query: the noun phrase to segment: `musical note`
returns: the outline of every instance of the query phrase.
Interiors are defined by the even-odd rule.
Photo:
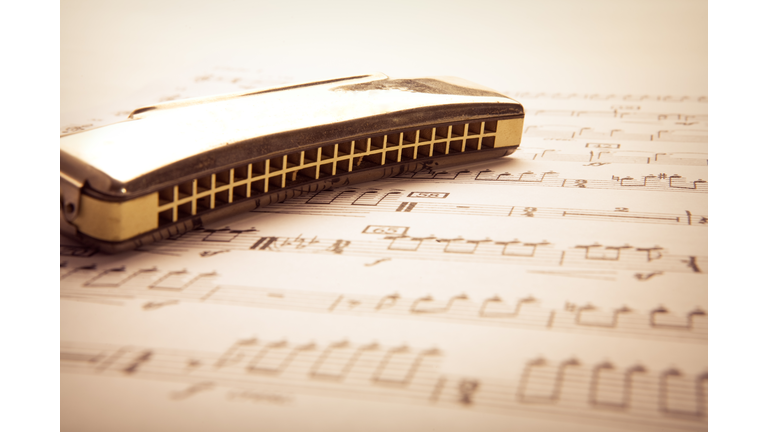
[[[214,251],[204,251],[200,252],[200,256],[203,257],[208,257],[223,253],[229,252],[229,250],[216,250]]]
[[[552,362],[540,357],[524,363],[517,382],[487,376],[481,380],[476,377],[441,373],[439,364],[445,354],[437,348],[417,349],[406,346],[382,347],[375,343],[355,344],[345,340],[317,347],[314,343],[294,344],[284,340],[259,342],[255,338],[238,341],[222,354],[211,352],[186,353],[182,351],[63,342],[61,353],[62,373],[97,374],[188,383],[190,387],[169,393],[170,400],[183,400],[197,393],[218,387],[231,388],[236,392],[254,392],[255,401],[264,396],[262,385],[267,384],[298,394],[312,394],[332,397],[377,399],[383,397],[396,401],[468,409],[513,415],[523,408],[530,415],[567,419],[577,415],[583,422],[598,424],[607,421],[622,424],[644,423],[656,427],[689,427],[706,426],[707,408],[707,373],[686,373],[674,368],[655,373],[638,364],[620,368],[609,360],[590,366],[574,358]],[[265,349],[275,354],[267,367]],[[191,358],[198,359],[194,368],[189,367]],[[283,396],[277,394],[279,401],[286,402]]]
[[[185,270],[178,271],[171,271],[162,276],[149,286],[150,289],[163,290],[182,290],[192,285],[201,278],[215,276],[216,272],[208,273],[192,273]]]
[[[655,276],[663,275],[663,272],[653,272],[649,273],[637,273],[633,276],[637,279],[641,281],[645,281],[650,279]]]
[[[479,430],[525,424],[544,431],[569,424],[596,430],[707,430],[706,352],[708,337],[707,284],[707,98],[617,94],[533,93],[525,96],[526,115],[522,145],[510,156],[456,167],[444,166],[438,157],[418,172],[394,171],[394,178],[351,186],[333,179],[302,195],[275,194],[250,213],[216,221],[203,218],[196,228],[123,255],[107,255],[62,240],[60,265],[62,316],[61,374],[68,418],[73,418],[71,406],[91,407],[118,422],[144,404],[133,395],[145,396],[161,421],[174,412],[205,424],[211,412],[224,413],[232,424],[244,418],[278,419],[358,400],[365,409],[350,416],[349,428],[364,429],[370,413],[413,414],[415,428],[432,426],[424,420],[458,415]],[[231,85],[233,90],[254,82],[241,72],[211,70],[178,85]],[[368,163],[354,153],[359,142],[338,145],[354,165]],[[184,96],[188,90],[172,87],[146,100]],[[409,131],[402,138],[415,141],[429,131]],[[84,421],[69,421],[67,429],[80,430]],[[443,152],[464,145],[447,140]],[[291,172],[272,180],[291,182]]]
[[[136,373],[141,365],[147,362],[151,359],[153,353],[152,350],[145,350],[138,355],[131,361],[129,365],[123,368],[122,371],[128,374]]]
[[[275,374],[279,374],[289,365],[296,355],[302,351],[315,350],[315,344],[311,343],[291,348],[290,349],[285,341],[278,341],[266,345],[251,361],[247,366],[247,371],[252,372]]]
[[[96,264],[89,264],[91,265],[86,265],[73,268],[69,268],[65,266],[61,267],[60,278],[62,280],[76,273],[81,272],[92,272],[96,268]]]
[[[176,300],[167,300],[169,301],[157,302],[148,302],[146,303],[141,307],[145,310],[153,310],[161,308],[165,306],[174,305],[180,303]]]
[[[545,240],[536,241],[506,240],[490,238],[471,240],[460,237],[449,238],[423,237],[404,235],[385,236],[372,240],[322,239],[315,236],[310,239],[300,235],[296,237],[290,236],[249,237],[243,234],[242,239],[233,241],[230,245],[232,250],[250,250],[258,252],[305,253],[369,257],[377,259],[385,254],[390,258],[445,260],[494,264],[557,267],[601,268],[639,272],[681,272],[707,273],[707,256],[693,256],[675,255],[658,246],[582,244],[570,246],[553,244]],[[194,275],[180,270],[163,276],[152,288],[182,290],[204,275]],[[200,231],[191,231],[173,242],[174,246],[181,243],[189,250],[205,248]],[[152,247],[161,252],[169,243],[161,242]]]
[[[579,305],[568,303],[563,310],[543,308],[532,295],[507,302],[498,295],[476,298],[463,293],[439,298],[432,295],[405,297],[397,293],[382,295],[366,295],[337,292],[321,293],[297,290],[277,290],[252,286],[219,285],[215,276],[208,276],[206,284],[188,286],[185,290],[155,290],[151,288],[160,269],[151,272],[139,271],[139,275],[119,286],[95,290],[85,285],[88,279],[80,280],[74,279],[62,281],[62,296],[81,296],[95,299],[120,297],[150,300],[141,307],[146,311],[183,302],[199,302],[237,305],[241,307],[268,308],[323,313],[364,315],[406,319],[427,319],[483,326],[506,326],[536,330],[598,333],[625,338],[651,338],[675,340],[682,342],[707,342],[706,312],[695,307],[683,318],[673,315],[663,306],[644,311],[621,305],[611,308],[599,309],[591,304]],[[99,273],[95,267],[90,272]]]
[[[374,206],[368,206],[362,211],[351,207],[351,201],[332,201],[325,204],[315,204],[314,196],[293,198],[284,202],[258,208],[253,212],[310,215],[319,215],[348,217],[351,210],[360,215],[375,213],[403,212],[406,208],[410,213],[494,217],[533,217],[551,219],[564,219],[584,221],[625,222],[647,224],[663,224],[707,227],[707,215],[693,215],[690,211],[680,214],[671,213],[631,212],[627,210],[603,210],[515,205],[485,204],[469,204],[438,202],[412,202],[398,201],[396,194],[389,200],[380,202]],[[407,227],[387,227],[370,225],[364,232],[370,234],[385,234],[394,235],[407,233]],[[408,197],[422,198],[433,193],[419,192]],[[364,192],[356,190],[346,190],[352,198]],[[697,226],[691,220],[702,221]],[[261,242],[260,247],[269,247]],[[578,183],[585,187],[589,183]],[[332,191],[337,194],[342,192]]]
[[[460,300],[468,300],[468,297],[464,294],[460,294],[452,297],[446,302],[444,306],[430,307],[419,306],[424,303],[433,303],[434,299],[430,296],[423,297],[418,299],[414,301],[410,309],[411,313],[443,313],[448,312],[451,308],[455,301]]]
[[[461,404],[467,405],[471,405],[474,401],[472,400],[474,393],[479,389],[479,381],[471,379],[463,379],[459,384],[459,391],[461,395],[459,400]]]
[[[503,300],[498,296],[493,296],[493,297],[486,299],[483,303],[479,311],[479,315],[483,317],[502,318],[507,318],[516,317],[520,314],[520,310],[523,304],[537,302],[534,298],[529,296],[518,300],[512,312],[504,311],[493,311],[489,310],[489,304],[504,304]]]
[[[210,381],[203,381],[205,382],[196,383],[180,391],[175,391],[171,393],[170,398],[174,400],[181,400],[186,399],[198,393],[215,388],[215,383]]]
[[[610,130],[601,128],[583,127],[572,125],[533,125],[526,128],[524,132],[524,136],[531,137],[569,139],[612,139],[626,141],[638,141],[642,142],[661,141],[698,143],[707,143],[707,135],[706,131],[691,130],[662,130],[654,129],[651,133],[639,132],[635,132],[619,129]]]
[[[683,323],[675,322],[659,322],[660,316],[665,316],[669,314],[669,312],[663,305],[650,312],[650,325],[655,328],[678,329],[692,329],[694,325],[694,319],[697,317],[702,317],[707,316],[707,313],[702,310],[697,308],[688,313]]]
[[[228,228],[223,229],[218,229],[214,230],[210,229],[204,229],[204,232],[210,233],[202,239],[202,241],[217,242],[230,242],[235,239],[239,235],[245,232],[255,232],[259,231],[253,228],[246,230],[232,230]]]
[[[118,287],[122,285],[132,278],[144,273],[155,272],[157,268],[140,269],[134,272],[129,273],[125,271],[125,266],[108,269],[99,274],[95,277],[85,282],[84,286],[101,287]]]
[[[560,93],[538,92],[534,93],[530,92],[513,92],[508,95],[518,98],[533,99],[579,100],[577,99],[592,100],[618,101],[622,102],[633,101],[660,101],[676,103],[686,102],[686,101],[705,104],[708,103],[708,96],[702,96],[698,97],[686,96],[656,95],[616,94],[586,94],[572,93],[564,94]]]
[[[598,309],[590,304],[578,308],[576,314],[576,322],[578,325],[602,327],[608,327],[613,328],[617,326],[620,314],[632,312],[632,310],[624,306],[613,310],[608,321],[597,321],[584,319],[584,311],[594,311]]]
[[[245,356],[245,348],[257,345],[258,341],[256,338],[250,338],[235,342],[216,362],[216,367],[222,367],[237,363]]]
[[[574,162],[579,163],[583,166],[601,166],[609,164],[632,164],[686,166],[708,166],[707,153],[693,152],[679,152],[673,153],[669,152],[635,151],[617,151],[612,149],[601,151],[575,152],[562,149],[537,149],[529,147],[515,153],[513,158],[523,158],[533,160],[564,162]]]
[[[391,258],[381,258],[383,259],[379,259],[371,263],[368,263],[364,264],[365,266],[370,267],[378,264],[384,262],[391,260]]]
[[[668,175],[658,176],[654,174],[648,175],[638,179],[630,176],[619,176],[613,175],[610,180],[602,179],[579,179],[559,178],[559,173],[552,171],[543,172],[538,174],[530,171],[514,174],[507,172],[498,173],[489,169],[477,171],[457,171],[449,178],[438,175],[447,173],[439,173],[426,169],[415,173],[404,173],[388,179],[382,180],[388,182],[405,179],[418,180],[451,180],[457,183],[491,182],[513,186],[524,186],[598,189],[630,191],[628,190],[641,190],[651,192],[671,192],[706,193],[708,189],[708,184],[706,180],[700,179],[691,182],[679,175]]]
[[[430,356],[437,356],[441,354],[439,350],[435,349],[431,349],[419,351],[412,350],[405,346],[391,348],[380,362],[372,377],[372,381],[377,384],[393,386],[406,386],[410,384],[425,357]]]
[[[314,378],[341,381],[347,376],[358,359],[365,351],[377,350],[379,348],[378,344],[374,343],[357,347],[353,347],[346,341],[342,341],[337,343],[333,343],[328,346],[313,365],[310,371],[310,376]]]
[[[523,372],[518,393],[518,399],[524,403],[533,403],[537,404],[542,403],[552,404],[559,401],[567,368],[582,365],[577,359],[569,359],[562,362],[556,366],[554,378],[551,376],[549,370],[551,368],[543,358],[538,358],[528,362]]]
[[[605,376],[607,372],[612,372],[616,369],[613,364],[609,362],[604,362],[596,365],[593,369],[592,377],[590,387],[590,393],[589,400],[592,405],[598,408],[625,410],[631,406],[631,402],[633,375],[637,373],[643,373],[647,371],[643,366],[638,365],[628,368],[624,373],[623,380],[608,380]],[[610,395],[621,395],[620,400],[603,400],[598,394],[603,393]],[[617,390],[617,381],[621,384],[621,388]]]
[[[688,381],[681,378],[685,377],[682,372],[675,368],[671,368],[661,373],[659,388],[660,386],[659,402],[660,410],[666,415],[678,417],[704,417],[707,411],[706,406],[707,404],[705,387],[708,381],[708,377],[707,373],[703,373],[697,376],[692,384]]]

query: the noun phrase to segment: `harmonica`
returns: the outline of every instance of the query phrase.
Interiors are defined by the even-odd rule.
[[[137,108],[122,122],[60,137],[60,217],[62,233],[90,246],[112,253],[131,249],[197,228],[212,221],[307,193],[416,171],[477,162],[510,154],[520,145],[525,111],[519,102],[485,87],[453,77],[397,79],[378,73],[170,102]]]

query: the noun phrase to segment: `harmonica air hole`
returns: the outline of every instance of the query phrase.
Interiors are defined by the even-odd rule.
[[[215,183],[217,188],[226,185],[230,183],[231,176],[230,175],[232,170],[226,170],[215,174]]]
[[[249,170],[252,164],[247,164],[242,166],[234,168],[233,173],[234,183],[238,183],[243,181],[250,177]]]
[[[461,141],[457,140],[455,141],[451,141],[450,144],[450,153],[459,153],[463,151],[464,149],[464,141]]]
[[[266,161],[259,161],[252,164],[252,176],[256,177],[261,176],[263,176],[266,172]]]
[[[213,183],[212,176],[208,175],[197,179],[197,184],[196,193],[198,194],[202,192],[210,191]]]
[[[288,155],[287,156],[287,166],[290,167],[298,166],[302,164],[303,164],[303,153],[305,152],[295,152],[297,153],[292,153]]]
[[[451,131],[452,137],[463,137],[465,134],[466,126],[467,125],[464,124],[460,125],[453,125]]]
[[[248,190],[248,185],[246,184],[242,184],[233,188],[233,196],[232,198],[233,202],[245,199],[249,197]]]
[[[479,150],[479,148],[480,142],[478,138],[469,138],[466,140],[465,151],[470,151]]]
[[[251,182],[251,196],[257,195],[260,194],[267,192],[266,184],[264,179],[258,179],[258,180]]]
[[[231,202],[232,202],[230,194],[231,196],[232,189],[220,191],[215,193],[214,197],[215,201],[214,203],[214,207],[220,207]]]
[[[418,146],[418,157],[431,157],[432,155],[432,145],[433,144],[430,143],[426,144],[422,144]]]
[[[395,162],[393,163],[399,162],[399,151],[397,150],[393,150],[385,152],[386,156],[386,160],[385,163],[388,162]]]
[[[370,139],[370,152],[374,152],[379,151],[384,148],[384,136],[376,136],[371,138]]]
[[[410,131],[403,133],[403,145],[405,146],[410,145],[416,142],[417,141],[417,137],[418,131],[413,130],[415,131]]]
[[[244,164],[162,189],[158,194],[158,226],[162,227],[230,204],[273,192],[322,179],[386,165],[429,158],[495,148],[497,135],[498,121],[488,121],[456,124],[383,134],[334,144],[329,144],[268,159]]]
[[[382,164],[382,158],[383,154],[379,152],[372,155],[366,156],[363,159],[363,163],[361,167],[364,168],[373,167],[378,166]]]
[[[184,203],[179,205],[177,215],[179,219],[181,219],[192,216],[194,214],[192,211],[192,201],[188,201]]]
[[[277,174],[279,175],[274,175],[269,177],[269,191],[275,191],[283,187],[284,187],[283,180],[283,175]]]
[[[446,139],[448,138],[449,130],[450,126],[444,126],[436,128],[435,129],[435,140],[442,139]]]
[[[158,222],[160,226],[175,222],[173,216],[174,210],[173,208],[169,208],[169,209],[159,212],[158,218]]]
[[[386,137],[385,146],[389,148],[398,146],[402,143],[400,139],[401,135],[400,133],[393,133],[395,134],[391,134],[384,136]]]
[[[163,206],[174,201],[175,201],[174,192],[176,186],[173,186],[160,190],[158,194],[158,202],[159,206]]]
[[[195,214],[198,214],[211,208],[211,196],[209,195],[197,199],[196,201],[196,205]]]
[[[189,181],[180,183],[178,187],[178,199],[182,200],[190,197],[195,194],[195,183],[194,179]]]
[[[419,142],[433,141],[434,131],[434,129],[430,128],[426,128],[428,129],[423,129],[419,131],[419,139],[418,137]]]

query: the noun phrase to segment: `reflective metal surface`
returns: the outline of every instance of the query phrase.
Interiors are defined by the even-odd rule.
[[[493,116],[522,117],[524,108],[516,101],[472,83],[455,78],[433,78],[406,80],[392,80],[383,73],[205,98],[173,102],[137,109],[125,122],[61,137],[62,172],[90,185],[96,191],[118,197],[148,193],[154,186],[208,169],[214,170],[249,159],[301,149],[309,146],[397,129],[406,124],[415,127],[432,123],[439,119],[445,122],[468,120],[474,117]],[[83,179],[84,170],[92,171]]]

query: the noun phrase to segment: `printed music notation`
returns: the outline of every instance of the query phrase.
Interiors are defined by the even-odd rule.
[[[700,179],[689,181],[684,177],[676,174],[670,175],[666,173],[652,174],[636,178],[629,176],[612,176],[611,180],[601,179],[559,179],[559,173],[552,171],[538,173],[527,171],[521,173],[497,172],[489,169],[477,170],[462,170],[448,171],[424,169],[413,173],[403,173],[390,178],[381,180],[382,182],[402,179],[446,181],[460,183],[486,182],[488,184],[498,184],[589,189],[600,189],[630,191],[708,193],[708,181]]]
[[[542,149],[527,147],[515,152],[510,158],[515,159],[537,160],[580,163],[584,166],[601,166],[611,164],[633,164],[687,166],[708,166],[707,153],[688,152],[670,153],[630,151],[616,151],[610,150],[604,151],[572,152],[556,149]]]
[[[528,125],[524,132],[524,137],[532,137],[566,139],[589,139],[593,140],[606,139],[628,141],[684,143],[695,143],[706,144],[708,140],[708,134],[706,130],[676,129],[655,130],[650,132],[626,131],[622,129],[614,129],[586,127],[571,125]]]
[[[526,116],[555,117],[576,117],[585,118],[616,119],[627,121],[660,122],[673,122],[680,125],[687,126],[708,123],[708,114],[659,113],[648,112],[638,110],[640,106],[625,107],[614,107],[610,110],[579,110],[557,109],[540,109],[526,110]]]
[[[422,296],[412,297],[395,292],[385,295],[367,295],[332,292],[320,292],[273,289],[249,286],[219,285],[215,273],[197,273],[185,271],[160,271],[156,267],[127,270],[125,266],[102,268],[94,264],[71,268],[61,267],[61,294],[63,298],[84,299],[146,299],[144,310],[151,310],[184,302],[195,302],[340,315],[414,319],[472,325],[519,328],[544,331],[571,332],[628,338],[671,340],[679,342],[706,343],[708,336],[707,312],[695,307],[688,311],[671,311],[662,306],[647,310],[636,310],[623,305],[610,309],[603,309],[587,304],[566,303],[562,308],[544,308],[535,297],[504,299],[496,295],[484,298],[463,294],[445,297]]]
[[[620,430],[706,430],[708,414],[706,347],[708,339],[707,271],[707,98],[621,95],[516,94],[527,108],[522,146],[509,157],[465,167],[425,170],[365,185],[316,192],[254,210],[234,221],[212,223],[127,254],[125,259],[65,240],[60,247],[60,290],[63,322],[61,366],[71,413],[101,404],[106,389],[138,388],[164,412],[192,414],[204,398],[211,412],[229,412],[241,420],[252,419],[254,407],[277,421],[323,404],[362,400],[377,414],[399,412],[396,404],[406,405],[416,425],[441,415],[465,415],[481,429],[495,422],[504,426],[533,419],[531,430],[552,430],[544,420]],[[258,74],[255,80],[238,70],[212,70],[196,74],[148,100],[175,100],[189,95],[239,90],[241,86],[277,85],[283,76]],[[289,268],[294,262],[321,267],[324,274],[343,264],[349,281],[313,284],[310,274],[277,275],[267,267]],[[452,267],[457,277],[432,288],[420,281],[441,266]],[[117,399],[129,408],[108,415],[129,417],[139,402],[127,391]],[[353,281],[384,273],[393,275],[393,284],[383,278],[363,287]],[[257,263],[268,274],[248,278],[248,263]],[[498,290],[476,284],[481,271],[483,280],[500,281]],[[72,431],[100,416],[69,421]],[[102,325],[110,330],[95,337],[92,325]],[[91,128],[102,124],[88,119],[81,126]],[[408,341],[408,345],[386,345],[385,341]],[[174,420],[162,414],[157,419],[170,425]],[[504,184],[539,188],[498,188]],[[250,327],[260,321],[268,330]],[[141,333],[153,331],[151,342]]]
[[[706,371],[684,371],[674,368],[658,371],[649,370],[641,364],[615,365],[609,361],[593,364],[583,363],[578,358],[558,359],[534,358],[525,363],[516,380],[443,374],[440,367],[441,360],[446,354],[437,348],[413,348],[406,345],[389,347],[373,342],[358,344],[344,340],[328,344],[292,343],[286,340],[262,340],[254,337],[237,341],[223,352],[191,352],[159,348],[62,342],[60,355],[62,373],[90,374],[187,383],[190,387],[170,393],[169,398],[179,402],[217,386],[274,394],[282,401],[290,402],[294,396],[303,394],[345,398],[372,398],[376,400],[493,412],[500,414],[532,416],[554,416],[560,419],[577,419],[588,424],[627,425],[693,430],[706,430],[708,413],[708,377]]]
[[[689,210],[682,214],[664,213],[635,212],[623,207],[617,207],[609,211],[568,208],[552,208],[520,205],[510,206],[491,204],[470,204],[433,202],[437,199],[446,199],[451,193],[420,191],[407,192],[401,189],[359,189],[351,188],[332,189],[298,197],[253,210],[253,212],[338,216],[366,215],[375,212],[417,213],[474,216],[518,217],[579,220],[606,222],[622,222],[652,224],[663,224],[708,227],[708,216],[699,214],[692,214]]]
[[[687,102],[708,103],[708,96],[691,96],[669,95],[634,95],[628,94],[624,95],[608,94],[590,94],[568,93],[530,92],[501,92],[514,98],[535,99],[572,100],[612,101],[633,102],[665,102],[678,103]]]
[[[399,227],[370,230],[368,226],[362,233],[378,235],[376,240],[350,240],[342,238],[320,238],[302,234],[294,236],[266,236],[254,230],[208,229],[196,229],[154,244],[142,246],[139,250],[159,253],[200,249],[204,251],[217,250],[245,250],[257,252],[326,254],[332,256],[355,256],[380,258],[444,261],[546,267],[617,270],[627,270],[643,273],[674,272],[707,274],[708,258],[704,255],[682,255],[671,253],[665,248],[655,244],[642,245],[590,243],[558,246],[543,239],[525,239],[509,238],[501,239],[425,236],[408,235]]]

